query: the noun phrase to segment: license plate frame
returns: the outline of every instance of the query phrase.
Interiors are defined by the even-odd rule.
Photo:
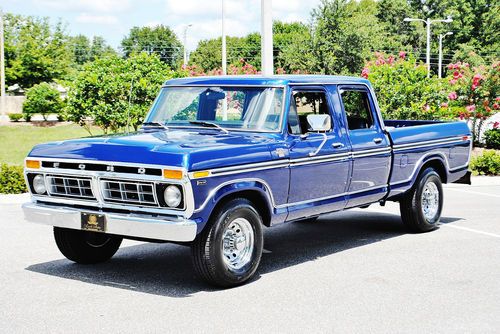
[[[81,229],[86,231],[97,232],[106,232],[106,216],[103,214],[81,212]]]

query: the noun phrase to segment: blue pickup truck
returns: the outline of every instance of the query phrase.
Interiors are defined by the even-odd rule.
[[[471,182],[468,167],[471,145],[471,132],[464,122],[452,122],[383,120],[370,82],[361,78],[333,76],[225,76],[173,79],[164,84],[140,131],[134,133],[70,140],[37,145],[25,160],[25,176],[33,199],[23,207],[26,220],[53,226],[56,244],[64,256],[77,263],[88,264],[106,261],[114,255],[124,238],[155,242],[173,242],[191,246],[194,269],[201,278],[216,286],[231,287],[244,283],[254,275],[259,265],[263,248],[263,228],[294,221],[313,220],[322,214],[389,201],[399,201],[403,222],[411,232],[426,232],[436,228],[443,205],[442,183]]]

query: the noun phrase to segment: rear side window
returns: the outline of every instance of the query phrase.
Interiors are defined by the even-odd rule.
[[[370,107],[369,99],[367,91],[357,90],[350,90],[346,89],[341,92],[342,100],[346,114],[348,125],[349,130],[353,130],[366,129],[372,128],[374,124],[373,120],[372,111]]]

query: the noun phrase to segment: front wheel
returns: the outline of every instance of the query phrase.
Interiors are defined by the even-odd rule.
[[[436,229],[440,218],[443,205],[443,190],[440,175],[432,168],[426,168],[421,174],[417,180],[413,188],[406,193],[404,197],[400,202],[400,211],[403,222],[410,231],[417,233],[430,231]]]
[[[192,244],[192,255],[194,267],[198,275],[210,284],[225,288],[241,285],[254,275],[260,262],[263,247],[262,218],[249,200],[238,198],[228,202],[216,213],[205,228],[198,236]]]
[[[114,255],[121,245],[122,238],[101,233],[54,227],[54,237],[57,245],[62,254],[68,259],[80,264],[93,264],[103,262],[108,260]]]

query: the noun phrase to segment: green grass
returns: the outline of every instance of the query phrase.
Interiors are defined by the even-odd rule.
[[[78,125],[72,124],[59,125],[48,127],[40,127],[28,125],[12,125],[0,126],[0,163],[4,163],[16,165],[23,165],[24,159],[34,145],[47,142],[75,138],[85,137],[89,136],[88,132]],[[92,133],[95,135],[103,134],[99,129],[93,129]]]

